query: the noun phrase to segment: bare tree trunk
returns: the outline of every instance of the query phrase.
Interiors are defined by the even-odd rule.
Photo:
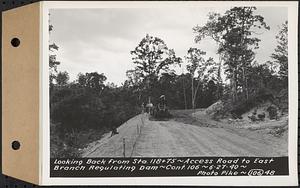
[[[195,109],[194,98],[194,79],[192,75],[192,83],[191,87],[192,93],[192,109]]]
[[[246,98],[248,101],[249,96],[248,95],[248,88],[247,79],[245,73],[246,62],[245,61],[244,55],[243,54],[241,59],[242,61],[243,78],[243,91]],[[244,45],[245,39],[245,33],[244,33],[245,31],[244,30],[245,22],[247,18],[245,16],[245,6],[243,9],[243,14],[242,29],[242,33],[241,44]]]
[[[247,77],[245,81],[246,83],[246,98],[248,101],[249,97],[249,93],[248,86]]]
[[[243,66],[243,88],[244,94],[247,100],[248,100],[249,96],[248,95],[248,88],[247,79],[245,71],[245,69]]]
[[[246,99],[247,97],[246,98],[246,93],[245,80],[245,71],[244,67],[242,67],[242,71],[243,83],[242,82],[243,88],[243,93]]]
[[[231,77],[232,89],[232,98],[233,102],[236,102],[237,96],[237,84],[236,75],[236,71],[234,68],[232,79]]]
[[[187,105],[186,94],[185,82],[184,77],[182,81],[183,86],[183,90],[184,102],[185,109],[187,109]]]
[[[221,70],[222,62],[222,58],[223,57],[219,56],[219,60],[218,73],[218,79],[217,83],[218,81],[217,86],[217,99],[219,100],[221,97],[221,91],[220,86],[221,88],[220,84],[221,86],[221,78],[222,80],[221,75]]]
[[[197,85],[197,86],[194,92],[194,97],[193,101],[194,107],[193,109],[195,109],[196,106],[195,105],[197,93],[200,85],[200,81],[201,82],[199,78]]]

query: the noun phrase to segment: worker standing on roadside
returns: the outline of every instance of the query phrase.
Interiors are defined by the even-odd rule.
[[[141,108],[142,106],[142,115],[145,111],[145,105],[143,101]]]
[[[111,137],[117,134],[119,134],[118,130],[117,132],[117,127],[113,126],[112,129],[111,133],[112,131],[111,136]]]

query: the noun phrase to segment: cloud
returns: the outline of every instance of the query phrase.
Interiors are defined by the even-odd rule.
[[[206,39],[198,45],[194,43],[195,34],[193,33],[192,28],[197,25],[203,25],[207,20],[207,13],[214,11],[223,13],[228,7],[216,8],[205,8],[179,8],[173,9],[157,8],[129,9],[131,8],[121,9],[54,9],[50,10],[50,23],[54,26],[54,30],[50,33],[50,40],[54,42],[60,47],[56,57],[62,62],[58,69],[68,71],[72,80],[76,79],[76,75],[80,72],[84,73],[94,71],[103,72],[108,78],[108,82],[113,82],[119,85],[126,79],[125,71],[134,67],[131,60],[130,51],[134,49],[141,39],[148,34],[159,37],[165,41],[168,47],[174,49],[177,55],[183,58],[189,47],[197,47],[207,52],[207,55],[219,60],[216,53],[217,47],[214,41],[210,39]],[[270,25],[271,29],[256,37],[261,38],[260,48],[257,52],[257,59],[261,62],[268,60],[276,45],[275,36],[279,31],[278,26],[282,24],[287,18],[287,9],[279,7],[262,7],[257,9],[257,13],[265,17],[265,21]]]

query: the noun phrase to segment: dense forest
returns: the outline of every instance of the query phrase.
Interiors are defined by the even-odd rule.
[[[206,108],[220,100],[226,104],[218,115],[223,117],[228,116],[235,118],[239,118],[241,114],[249,110],[266,99],[270,100],[282,111],[287,112],[288,62],[288,33],[288,22],[282,23],[280,30],[276,37],[277,45],[270,57],[273,61],[263,62],[257,62],[254,51],[259,48],[260,37],[257,33],[266,32],[270,29],[262,16],[255,14],[256,7],[235,7],[228,10],[223,14],[210,13],[207,18],[207,22],[203,25],[198,25],[192,28],[195,43],[201,43],[206,37],[215,41],[218,47],[217,52],[219,59],[214,59],[206,55],[206,50],[193,47],[187,49],[185,57],[178,57],[173,49],[169,48],[163,39],[147,34],[130,53],[135,68],[126,72],[127,78],[121,86],[117,86],[112,83],[108,83],[106,75],[99,70],[86,73],[78,73],[76,80],[71,82],[67,71],[58,71],[58,67],[62,62],[58,62],[55,55],[59,47],[54,43],[49,45],[50,55],[49,60],[50,84],[49,82],[50,98],[51,140],[51,157],[62,157],[79,156],[84,144],[100,138],[102,134],[109,131],[114,127],[118,127],[132,117],[142,112],[142,104],[147,103],[150,97],[152,103],[156,104],[159,96],[165,95],[169,109],[185,109]],[[55,26],[50,25],[49,32],[55,32]],[[183,70],[181,74],[176,73],[178,68]]]

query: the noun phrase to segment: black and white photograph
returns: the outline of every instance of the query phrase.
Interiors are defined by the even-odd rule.
[[[169,9],[150,8],[146,9],[54,9],[49,11],[50,53],[49,63],[50,83],[51,157],[163,157],[220,156],[252,156],[267,157],[288,155],[288,27],[287,7],[238,7]]]
[[[277,4],[241,3],[220,2],[223,6],[213,3],[179,2],[91,3],[83,3],[72,6],[65,4],[48,6],[48,13],[45,21],[48,33],[47,52],[49,63],[47,78],[49,98],[49,132],[43,132],[49,139],[49,168],[45,169],[51,178],[99,177],[92,184],[98,183],[102,177],[151,177],[194,176],[282,176],[281,186],[290,181],[285,179],[294,176],[294,134],[297,130],[296,115],[297,104],[291,89],[296,88],[297,55],[295,45],[297,31],[291,23],[295,23],[294,10],[282,2]],[[217,179],[213,182],[206,180],[206,185],[222,185],[223,181]],[[268,185],[269,180],[262,184],[254,178],[255,185]],[[242,179],[237,184],[231,184],[228,180],[226,185],[243,185]],[[173,182],[165,179],[165,185]],[[159,184],[149,180],[147,184]],[[144,179],[133,179],[140,182]]]

